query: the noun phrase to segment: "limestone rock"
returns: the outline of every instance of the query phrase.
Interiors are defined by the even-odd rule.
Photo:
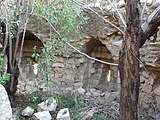
[[[52,97],[50,101],[49,99],[39,104],[38,105],[38,109],[39,113],[41,111],[46,111],[55,112],[57,105],[57,103],[55,99],[53,98]]]
[[[149,85],[144,84],[143,86],[142,84],[142,91],[143,91],[147,93],[151,93],[152,89],[152,87],[153,86]]]
[[[153,118],[157,117],[155,115],[155,110],[151,107],[150,109],[149,107],[148,114],[149,116]]]
[[[101,96],[102,92],[98,90],[94,89],[90,89],[91,94],[94,94],[92,95],[96,97]]]
[[[21,111],[19,107],[15,108],[12,108],[12,115],[13,113],[12,118],[14,120],[18,120],[21,114]]]
[[[27,106],[22,112],[23,117],[24,116],[28,116],[28,117],[32,116],[33,112],[34,114],[34,109],[33,109],[29,106]]]
[[[84,89],[81,87],[77,89],[77,90],[79,94],[84,94],[86,92],[85,89]]]
[[[70,117],[69,109],[67,108],[63,108],[65,109],[61,109],[58,113],[57,116],[57,120],[71,120]]]
[[[160,120],[160,112],[157,116],[156,114],[156,120]]]
[[[92,118],[93,118],[93,116],[96,111],[92,109],[88,111],[87,111],[85,115],[82,115],[84,116],[80,119],[83,120],[88,120]],[[84,114],[84,113],[83,112],[83,114]]]
[[[154,89],[153,93],[160,96],[160,86],[158,87],[155,89]]]
[[[40,112],[34,113],[34,116],[39,120],[51,120],[52,118],[50,113],[48,112],[50,111],[42,111],[44,112]]]
[[[105,92],[105,98],[108,102],[112,102],[113,101],[117,98],[119,98],[119,93],[117,92]]]
[[[0,120],[12,120],[12,111],[10,103],[8,97],[7,93],[5,89],[1,84],[0,87]]]

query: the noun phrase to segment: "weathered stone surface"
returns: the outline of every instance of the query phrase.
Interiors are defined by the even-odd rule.
[[[42,111],[44,112],[40,112],[34,113],[34,116],[39,120],[51,120],[52,118],[50,113],[48,112],[50,111]]]
[[[160,96],[155,96],[157,108],[160,110]]]
[[[80,119],[83,120],[88,120],[92,118],[93,118],[93,116],[96,111],[92,109],[90,110],[85,113],[85,115],[82,115],[84,116]],[[83,112],[82,114],[84,114]]]
[[[6,91],[4,87],[0,84],[0,120],[12,120],[12,111],[9,99]]]
[[[152,102],[153,98],[150,94],[144,92],[140,92],[139,96],[139,100],[143,103],[143,102],[149,104]]]
[[[61,109],[58,113],[57,116],[57,120],[71,120],[69,110],[68,108],[63,108],[65,109]]]
[[[83,94],[87,91],[81,87],[77,89],[77,90],[79,94]]]
[[[142,91],[146,92],[147,93],[151,93],[152,89],[152,86],[150,85],[143,84],[142,87]]]
[[[33,112],[34,114],[34,109],[33,109],[29,106],[27,106],[22,112],[23,117],[24,116],[28,116],[28,117],[32,116]]]
[[[111,102],[115,100],[115,99],[119,99],[119,92],[105,92],[105,100],[109,102]]]
[[[157,116],[156,114],[156,120],[160,120],[160,112]]]
[[[57,103],[55,99],[54,98],[50,98],[52,99],[49,99],[39,104],[38,105],[38,109],[39,113],[41,111],[46,111],[55,112],[57,105]]]
[[[160,86],[156,88],[155,88],[153,92],[155,94],[160,96]]]
[[[13,114],[12,119],[14,120],[18,120],[21,114],[21,110],[18,106],[17,108],[12,108],[12,112]]]
[[[121,48],[123,37],[122,33],[117,30],[107,23],[105,22],[96,15],[89,12],[88,15],[90,16],[87,24],[83,27],[81,38],[78,40],[71,40],[72,45],[74,46],[82,52],[86,53],[88,55],[102,60],[111,62],[118,63],[119,51]],[[77,89],[83,86],[92,87],[96,87],[101,80],[105,78],[105,77],[101,75],[108,72],[104,69],[104,65],[97,62],[93,60],[90,60],[82,55],[76,52],[68,46],[66,44],[63,54],[57,62],[53,65],[55,72],[53,79],[56,78],[59,83],[59,77],[66,81],[67,85],[73,86]],[[158,75],[155,71],[159,72],[160,62],[160,30],[157,34],[157,38],[156,42],[154,42],[147,40],[145,44],[140,51],[141,56],[140,60],[144,63],[140,65],[141,69],[141,87],[140,100],[147,109],[149,105],[153,101],[152,97],[154,93],[158,105],[158,96],[160,95],[159,91],[160,91],[156,84],[159,79]],[[40,39],[44,44],[48,40],[50,36],[49,26],[45,21],[42,26],[35,23],[37,22],[33,16],[32,16],[29,22],[27,29]],[[110,6],[107,1],[98,8],[92,8],[96,11],[103,16],[107,17],[107,20],[109,20],[113,23],[121,28],[122,24],[121,20],[115,19],[117,18],[116,14],[111,5]],[[112,68],[112,66],[107,67],[112,71],[115,71],[111,74],[110,83],[109,81],[106,86],[104,83],[104,87],[100,87],[104,90],[111,91],[121,90],[119,88],[115,90],[114,86],[120,85],[120,81],[118,73],[118,69],[117,71]],[[148,16],[153,9],[159,5],[160,1],[158,0],[148,0],[146,9],[145,10],[144,16]],[[116,5],[120,8],[119,10],[125,17],[124,6],[124,0],[119,0]],[[96,96],[101,96],[102,93],[95,91],[85,93],[90,96],[92,96],[92,94]],[[107,94],[106,97],[107,98],[111,96],[112,100],[116,97],[114,96]],[[29,76],[25,74],[21,77],[25,78]],[[86,47],[88,42],[92,44]],[[142,4],[146,0],[141,0]],[[81,81],[76,83],[75,80]],[[29,71],[29,69],[25,69],[25,71]],[[88,53],[86,49],[90,50]],[[149,71],[154,71],[152,76],[152,72]],[[113,15],[116,17],[113,19]],[[157,88],[152,91],[153,88]],[[96,40],[94,44],[94,39]],[[94,7],[96,6],[93,4]],[[73,59],[72,54],[74,57]]]
[[[96,97],[101,96],[102,92],[98,90],[94,89],[90,89],[90,93],[94,96]]]

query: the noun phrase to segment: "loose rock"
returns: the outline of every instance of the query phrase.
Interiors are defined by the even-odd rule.
[[[57,116],[57,120],[71,120],[70,117],[69,109],[67,108],[63,108],[65,109],[61,109],[58,113]]]
[[[28,116],[28,117],[32,116],[33,112],[34,114],[34,109],[33,109],[29,106],[27,107],[22,111],[22,115],[24,116]]]
[[[47,100],[39,104],[38,105],[38,109],[39,113],[41,111],[46,111],[55,112],[57,105],[56,101],[53,97],[51,100]]]
[[[34,113],[34,116],[39,120],[51,120],[52,118],[50,113],[48,112],[50,111],[42,111],[44,112],[40,112]]]

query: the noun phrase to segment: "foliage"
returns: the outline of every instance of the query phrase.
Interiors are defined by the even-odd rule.
[[[6,74],[4,67],[5,69],[4,55],[2,54],[0,54],[0,84],[4,85],[10,80],[10,76],[7,72]]]
[[[73,38],[80,36],[78,35],[83,24],[85,24],[88,18],[76,4],[71,0],[54,0],[52,3],[48,4],[44,4],[43,2],[35,1],[34,5],[34,11],[33,13],[39,20],[44,21],[49,23],[52,30],[50,31],[51,33],[50,38],[47,42],[42,49],[41,55],[34,53],[32,57],[39,61],[38,62],[39,79],[43,80],[47,85],[48,86],[52,84],[53,86],[54,84],[54,83],[52,79],[54,75],[53,69],[52,65],[62,53],[62,50],[67,40]]]
[[[88,105],[88,103],[86,103],[79,98],[80,97],[76,98],[74,97],[69,94],[55,94],[54,97],[56,100],[58,105],[58,109],[69,108],[70,114],[71,114],[71,118],[74,118],[76,120],[80,120],[81,116],[81,111],[80,113],[79,109],[84,107]]]

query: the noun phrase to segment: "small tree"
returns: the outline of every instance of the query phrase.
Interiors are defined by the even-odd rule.
[[[158,26],[160,26],[160,5],[149,15],[147,20],[143,23],[142,16],[144,11],[142,9],[142,13],[140,13],[140,0],[125,0],[126,19],[124,20],[122,15],[118,9],[115,0],[107,0],[108,2],[112,7],[112,8],[117,14],[119,18],[123,24],[122,28],[124,28],[124,31],[122,30],[114,24],[99,14],[83,2],[78,1],[80,0],[74,0],[85,9],[88,9],[94,13],[107,23],[118,30],[123,34],[124,38],[120,52],[119,57],[119,66],[118,64],[120,75],[121,84],[120,101],[120,120],[138,120],[138,112],[137,108],[139,95],[140,77],[139,72],[139,65],[140,55],[139,51],[147,39],[149,39],[153,35],[155,40],[158,29]],[[112,65],[116,65],[113,63],[108,63],[108,64]],[[98,4],[100,4],[100,0],[97,0]],[[146,2],[143,7],[145,8],[146,6]]]
[[[157,33],[158,26],[160,26],[160,6],[149,16],[147,21],[145,25],[144,23],[145,29],[142,29],[141,25],[142,21],[140,18],[139,6],[139,1],[137,0],[126,0],[126,23],[127,25],[125,31],[125,38],[123,42],[119,57],[119,67],[121,84],[120,101],[120,120],[138,120],[138,109],[137,109],[139,94],[140,79],[139,70],[139,58],[140,60],[139,54],[140,56],[139,50],[143,45],[147,39]]]
[[[20,59],[22,56],[22,52],[26,29],[27,31],[27,25],[29,20],[32,15],[43,22],[48,22],[52,30],[50,37],[50,38],[44,46],[42,50],[44,54],[43,57],[45,57],[40,59],[40,64],[43,66],[38,70],[40,70],[45,80],[49,80],[50,78],[51,73],[50,72],[52,71],[50,65],[52,62],[56,60],[56,55],[60,54],[66,41],[67,41],[69,37],[74,37],[78,34],[81,27],[85,22],[86,18],[84,14],[80,8],[71,0],[56,0],[46,1],[42,2],[41,0],[25,1],[20,0],[18,1],[14,1],[14,3],[9,6],[7,6],[11,4],[6,2],[8,1],[3,1],[0,3],[1,5],[1,26],[3,34],[2,39],[3,37],[3,39],[2,43],[4,48],[3,51],[7,56],[8,60],[7,67],[7,73],[11,74],[10,80],[6,85],[7,92],[13,96],[17,89],[17,87],[19,72],[18,64],[20,63]],[[20,25],[24,25],[23,35],[22,36],[22,40],[19,39],[20,33],[19,29],[23,26]],[[16,51],[20,48],[20,54]],[[22,18],[25,16],[25,19]],[[18,54],[18,58],[16,57]]]

